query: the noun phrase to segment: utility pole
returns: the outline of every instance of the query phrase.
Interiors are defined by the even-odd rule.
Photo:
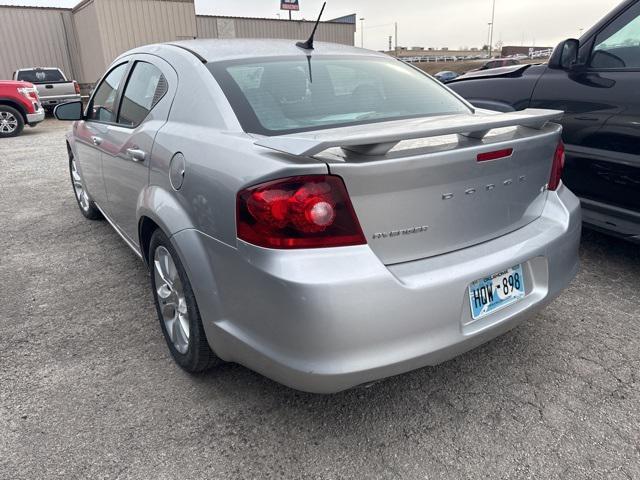
[[[398,57],[398,25],[396,21],[395,24],[395,56]]]
[[[492,58],[492,50],[493,34],[494,30],[495,12],[495,8],[496,0],[493,0],[492,13],[490,28],[490,32],[489,53],[489,58]]]
[[[361,48],[364,48],[364,23],[365,19],[366,18],[362,17],[359,19],[361,23]]]

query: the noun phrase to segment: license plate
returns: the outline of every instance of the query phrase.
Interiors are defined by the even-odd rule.
[[[525,291],[524,278],[521,265],[517,265],[503,271],[473,282],[469,287],[469,295],[472,317],[475,320],[479,319],[513,303],[517,301],[525,296]]]

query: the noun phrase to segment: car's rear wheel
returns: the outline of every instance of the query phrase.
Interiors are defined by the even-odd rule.
[[[205,334],[195,297],[185,270],[177,254],[170,241],[162,231],[158,229],[152,234],[149,250],[149,261],[151,272],[151,283],[157,312],[162,331],[173,358],[184,369],[193,373],[205,371],[220,362],[210,348]]]
[[[69,166],[71,179],[74,192],[78,205],[82,214],[87,218],[93,220],[102,219],[102,214],[90,197],[86,189],[75,159],[70,151],[69,153]]]
[[[14,108],[7,105],[0,105],[0,138],[5,137],[13,137],[18,135],[24,130],[24,120],[21,114]]]

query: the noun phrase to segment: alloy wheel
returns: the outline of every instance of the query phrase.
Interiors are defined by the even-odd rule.
[[[18,127],[18,120],[13,113],[6,111],[0,111],[0,133],[4,133],[9,134],[15,132]]]
[[[82,180],[76,164],[75,160],[71,159],[71,171],[74,191],[78,201],[83,211],[88,211],[90,206],[88,194],[87,193],[83,186]]]
[[[183,287],[179,277],[177,269],[169,251],[164,246],[159,246],[154,252],[154,276],[157,298],[167,334],[178,352],[184,354],[188,351],[190,330],[189,323],[189,315]]]

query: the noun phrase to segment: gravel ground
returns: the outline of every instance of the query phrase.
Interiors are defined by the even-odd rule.
[[[145,268],[107,223],[86,221],[77,210],[69,180],[63,134],[68,126],[49,120],[21,137],[0,141],[0,166],[3,176],[0,192],[0,301],[0,479],[181,479],[218,478],[365,479],[524,478],[547,479],[601,478],[624,479],[640,478],[640,248],[593,232],[585,232],[581,252],[582,270],[566,292],[532,321],[486,345],[437,367],[422,369],[372,385],[329,396],[300,393],[266,379],[238,365],[228,364],[204,376],[189,376],[172,362],[156,320]]]

